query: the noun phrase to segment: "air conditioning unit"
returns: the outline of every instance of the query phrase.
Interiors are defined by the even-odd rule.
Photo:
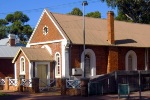
[[[72,68],[72,75],[75,76],[81,76],[82,74],[82,69],[80,68]]]

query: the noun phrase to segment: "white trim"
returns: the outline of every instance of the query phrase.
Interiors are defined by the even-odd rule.
[[[33,62],[29,62],[29,79],[33,78]]]
[[[145,69],[146,71],[149,70],[148,65],[148,48],[145,48]]]
[[[61,61],[61,56],[59,52],[56,52],[55,55],[55,61],[58,61],[56,59],[56,55],[59,54],[59,57],[60,61],[59,59],[60,63],[60,74],[58,75],[57,73],[56,75],[57,71],[56,72],[57,68],[56,69],[57,65],[56,67],[57,64],[55,62],[55,74],[55,78],[61,78],[62,70],[61,72],[62,68],[61,69],[62,65],[62,61],[61,63],[62,59]]]
[[[64,71],[66,70],[65,66],[66,68],[65,63],[65,50],[66,42],[65,41],[61,43],[62,53],[61,59],[62,57],[61,61],[62,59],[61,63],[62,62],[61,64],[62,68],[61,67],[62,71],[61,69],[62,73],[62,77],[65,77],[66,72]]]
[[[51,55],[52,55],[52,51],[50,47],[48,45],[44,45],[40,48],[46,48],[50,54]]]
[[[85,54],[89,54],[90,56],[90,62],[91,72],[91,76],[96,76],[96,57],[94,51],[91,49],[85,49]],[[81,66],[80,66],[83,72],[84,70],[84,52],[82,52],[81,57]],[[83,78],[83,73],[82,76]]]
[[[47,74],[48,72],[47,76],[47,80],[51,80],[50,79],[50,62],[35,62],[35,77],[37,77],[37,65],[40,64],[44,64],[48,65],[48,67]],[[48,82],[49,82],[50,81],[48,81]]]
[[[26,64],[26,61],[24,57],[25,56],[21,56],[20,59],[20,75],[25,75],[26,71],[26,66],[25,68]],[[21,61],[22,57],[24,59],[24,71],[22,73],[22,68],[21,67],[22,67],[21,63],[22,65]]]
[[[128,59],[129,55],[131,55],[133,59],[133,70],[137,70],[137,57],[136,53],[132,50],[131,50],[127,52],[125,58],[125,70],[128,71]]]
[[[32,43],[28,45],[33,45],[44,44],[55,43],[64,41],[64,39],[60,39],[62,40],[58,40],[50,41],[42,42]]]
[[[65,61],[63,60],[61,60],[65,62],[65,77],[68,78],[69,78],[70,75],[69,72],[70,74],[69,69],[69,48],[66,48],[65,51]]]
[[[17,66],[15,65],[17,65],[15,61],[14,68],[14,75],[15,81],[17,78]]]
[[[45,25],[43,28],[43,34],[46,35],[47,35],[49,31],[48,26]],[[45,28],[47,28],[47,33],[45,32]]]
[[[34,27],[34,31],[33,31],[31,36],[26,46],[26,47],[30,47],[30,45],[29,45],[32,38],[37,28],[38,27],[41,20],[45,12],[45,9],[44,9],[37,23],[35,29]]]

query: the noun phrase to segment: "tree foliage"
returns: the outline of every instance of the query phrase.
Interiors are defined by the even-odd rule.
[[[127,18],[131,20],[128,20],[136,23],[143,23],[150,24],[150,0],[100,0],[103,2],[107,2],[107,5],[113,8],[117,7],[120,14],[120,15],[117,16],[119,17],[123,17],[122,20],[126,20],[126,18],[127,17]],[[125,19],[123,19],[123,18],[125,18]]]
[[[82,16],[83,15],[82,11],[78,8],[73,8],[71,12],[70,12],[67,14],[73,15]],[[98,11],[94,11],[96,12],[91,12],[86,14],[85,16],[90,17],[97,18],[101,18],[101,13]]]
[[[0,19],[0,39],[7,37],[6,36],[7,27],[5,26],[9,23],[4,19]]]
[[[101,13],[98,11],[94,11],[96,12],[91,12],[86,14],[87,17],[100,18],[101,18]]]
[[[73,15],[82,16],[83,15],[82,11],[78,8],[73,8],[71,12],[67,14]]]
[[[0,37],[3,38],[8,34],[11,34],[9,33],[14,34],[19,36],[17,37],[19,37],[21,41],[25,41],[27,38],[25,37],[28,37],[29,38],[33,30],[29,24],[26,24],[26,22],[28,22],[30,20],[28,16],[24,14],[20,11],[17,11],[12,14],[10,14],[6,15],[5,19],[0,19],[0,33],[1,31],[0,35],[1,33]]]

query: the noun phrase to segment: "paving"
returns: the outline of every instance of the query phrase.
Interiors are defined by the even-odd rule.
[[[0,90],[0,93],[6,94],[7,95],[0,96],[0,100],[118,100],[118,96],[117,94],[108,94],[96,96],[89,96],[85,97],[81,96],[62,96],[61,97],[60,92],[52,92],[38,93],[32,94],[34,93],[22,92],[8,91]],[[149,91],[145,91],[141,93],[141,99],[139,99],[139,92],[134,92],[130,93],[130,95],[128,99],[126,98],[120,98],[119,100],[150,100],[150,89]]]

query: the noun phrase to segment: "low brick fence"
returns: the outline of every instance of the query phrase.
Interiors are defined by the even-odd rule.
[[[9,90],[23,92],[27,92],[38,93],[39,91],[39,78],[32,78],[30,82],[30,80],[21,79],[21,78],[18,80],[12,79],[9,77],[5,77],[5,79],[0,79],[0,90]]]
[[[79,95],[84,96],[88,96],[88,85],[89,79],[87,78],[83,78],[80,80],[67,80],[66,78],[62,78],[61,81],[62,85],[61,83],[61,95],[69,95],[74,96]]]

